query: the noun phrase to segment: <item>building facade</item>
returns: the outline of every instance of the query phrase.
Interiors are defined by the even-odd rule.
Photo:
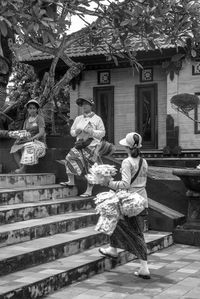
[[[115,143],[120,150],[118,142],[127,133],[133,131],[139,132],[143,137],[143,149],[162,149],[168,145],[172,144],[180,146],[183,149],[199,149],[200,145],[200,125],[199,125],[176,110],[172,106],[170,100],[174,95],[182,93],[200,94],[200,67],[200,63],[195,61],[183,61],[181,69],[178,74],[174,74],[173,80],[170,79],[170,75],[166,73],[161,64],[153,64],[149,61],[148,66],[139,72],[135,71],[134,74],[131,67],[115,68],[101,68],[93,70],[85,70],[82,75],[82,79],[75,89],[71,91],[71,110],[70,115],[73,120],[80,112],[80,108],[75,103],[76,97],[92,96],[95,100],[95,111],[103,118],[107,132],[106,136],[108,140]],[[192,118],[200,119],[200,106],[190,112]],[[171,133],[167,134],[170,130],[170,121],[172,126]]]
[[[117,66],[113,61],[107,61],[105,54],[100,51],[87,52],[85,47],[73,45],[72,47],[66,50],[67,55],[76,61],[85,63],[85,69],[71,87],[70,94],[70,118],[73,119],[81,113],[80,109],[76,104],[75,100],[79,97],[89,96],[95,98],[95,112],[101,116],[104,122],[106,129],[106,139],[114,143],[120,151],[119,140],[125,136],[128,132],[135,131],[139,132],[143,137],[143,148],[147,150],[162,150],[167,147],[173,148],[178,147],[184,150],[199,150],[200,138],[200,125],[174,109],[173,108],[170,101],[173,96],[181,93],[200,94],[200,62],[197,60],[187,60],[183,57],[179,62],[177,67],[173,70],[173,76],[164,66],[167,62],[177,65],[173,61],[173,57],[177,55],[176,48],[163,45],[162,52],[158,50],[152,51],[145,51],[141,48],[137,53],[137,59],[144,67],[139,71],[134,70],[127,61],[121,60]],[[19,59],[26,63],[32,64],[41,77],[44,72],[48,70],[52,59],[50,56],[35,50],[25,49],[20,55]],[[200,104],[195,109],[190,112],[190,116],[200,121]],[[57,72],[63,73],[66,66],[60,61],[57,67]],[[184,49],[179,49],[179,53],[185,54]]]

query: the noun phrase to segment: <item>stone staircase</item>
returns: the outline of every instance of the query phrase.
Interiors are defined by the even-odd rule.
[[[75,187],[67,188],[55,184],[55,174],[41,173],[39,174],[25,174],[21,175],[9,174],[0,174],[0,271],[0,299],[19,299],[40,298],[56,290],[72,283],[83,279],[129,261],[136,257],[120,249],[118,261],[114,261],[101,256],[98,251],[98,247],[108,243],[108,237],[101,233],[95,231],[94,227],[97,221],[97,216],[94,211],[94,205],[92,197],[84,199],[77,196],[77,190]],[[172,233],[149,231],[145,233],[149,254],[161,249],[167,247],[173,243]]]

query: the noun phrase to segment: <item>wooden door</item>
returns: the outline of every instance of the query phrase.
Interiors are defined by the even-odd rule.
[[[106,131],[106,135],[105,138],[108,142],[114,143],[114,87],[112,86],[107,86],[105,87],[94,87],[94,91],[95,109],[96,114],[100,116],[102,119],[104,123]]]
[[[136,130],[143,138],[143,148],[157,148],[157,84],[153,84],[149,85],[137,85],[136,88]]]

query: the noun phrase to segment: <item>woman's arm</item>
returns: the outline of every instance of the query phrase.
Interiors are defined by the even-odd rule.
[[[98,119],[96,126],[96,129],[93,129],[92,136],[93,137],[100,140],[105,136],[105,129],[104,124],[101,118],[99,116]]]
[[[43,136],[45,135],[45,122],[43,117],[39,116],[38,117],[38,122],[39,132],[35,135],[30,138],[31,140],[38,139]]]
[[[81,133],[82,131],[81,129],[77,129],[78,125],[78,124],[80,121],[80,117],[76,117],[71,127],[70,132],[71,136],[74,137],[75,137]]]
[[[115,190],[122,189],[128,189],[130,188],[131,180],[131,165],[129,161],[125,160],[122,162],[121,173],[121,177],[122,175],[121,181],[110,181],[108,185],[108,187]]]
[[[39,129],[39,133],[38,133],[29,139],[32,139],[30,140],[38,139],[43,136],[44,136],[45,132],[45,131],[44,127],[40,127]]]

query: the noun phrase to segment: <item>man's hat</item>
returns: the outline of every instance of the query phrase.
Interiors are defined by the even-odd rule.
[[[92,98],[88,97],[84,98],[79,98],[76,100],[76,104],[79,106],[82,106],[84,101],[89,103],[91,106],[94,105],[94,102]]]

